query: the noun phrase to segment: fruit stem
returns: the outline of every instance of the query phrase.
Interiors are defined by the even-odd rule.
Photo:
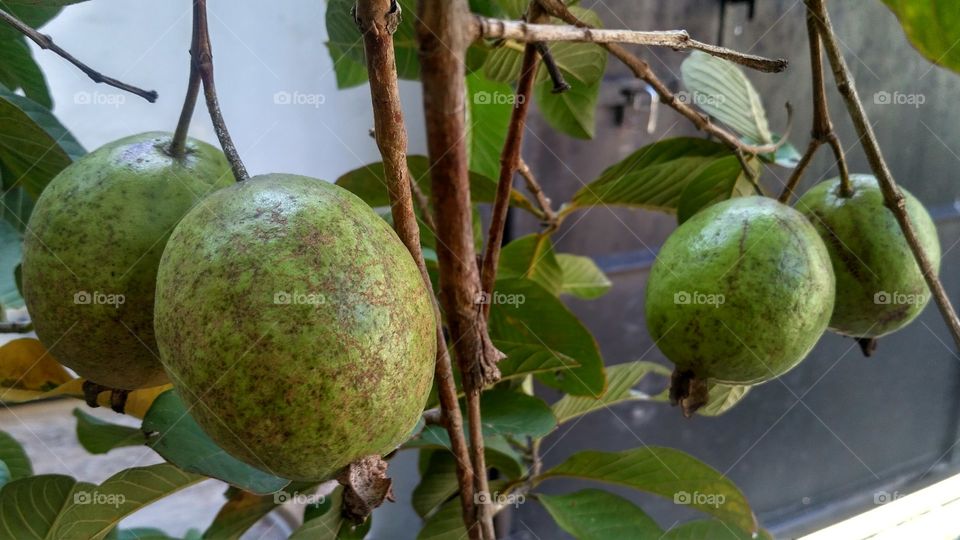
[[[186,150],[186,140],[192,118],[199,93],[201,82],[200,72],[194,59],[197,53],[199,36],[196,23],[194,24],[192,34],[190,52],[190,69],[187,90],[176,129],[168,151],[171,156],[178,159],[184,157]]]
[[[131,93],[141,97],[151,103],[155,102],[158,97],[157,91],[145,90],[106,76],[88,66],[54,43],[51,37],[37,31],[6,11],[0,9],[0,19],[35,43],[42,49],[49,50],[60,56],[78,68],[96,83],[102,83]]]
[[[239,182],[249,179],[249,175],[238,153],[226,126],[219,104],[214,81],[213,60],[212,51],[207,20],[206,0],[194,0],[194,10],[193,15],[194,29],[197,34],[197,49],[191,51],[192,61],[196,66],[203,84],[204,93],[207,106],[213,125],[222,149],[233,171],[235,178]]]
[[[886,163],[874,132],[866,113],[832,25],[824,0],[805,0],[807,10],[812,12],[834,73],[835,82],[859,137],[866,155],[883,194],[886,206],[893,212],[909,245],[956,344],[960,349],[960,321],[938,276],[917,235],[906,209],[906,202],[903,194],[898,187]]]

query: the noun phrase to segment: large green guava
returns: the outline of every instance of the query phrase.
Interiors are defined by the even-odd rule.
[[[257,177],[214,193],[184,218],[171,236],[160,265],[157,285],[156,328],[161,357],[172,381],[201,427],[221,446],[242,461],[286,478],[313,481],[326,479],[358,458],[392,451],[408,436],[418,421],[432,386],[436,347],[436,323],[431,300],[414,261],[389,225],[358,197],[333,184],[301,176],[273,174]]]
[[[111,388],[128,390],[162,384],[167,380],[160,362],[154,336],[153,314],[156,273],[167,237],[182,217],[208,193],[235,182],[223,152],[208,144],[189,138],[185,156],[176,160],[167,153],[172,134],[153,132],[126,137],[98,148],[61,171],[43,191],[30,218],[24,242],[22,269],[24,297],[38,336],[57,359],[91,381]]]
[[[726,200],[699,212],[681,226],[666,240],[651,270],[646,291],[646,316],[649,333],[663,353],[677,366],[677,372],[691,379],[741,385],[763,383],[788,371],[806,356],[827,327],[833,305],[835,280],[826,248],[810,223],[800,213],[769,198],[753,196]]]
[[[894,215],[884,204],[884,197],[874,176],[857,174],[850,177],[854,193],[850,198],[839,195],[839,178],[819,183],[798,200],[796,208],[809,217],[826,244],[832,261],[837,282],[836,302],[829,326],[831,331],[858,338],[874,338],[896,331],[911,322],[924,308],[930,297],[927,285]],[[935,269],[939,268],[941,252],[935,224],[921,203],[903,188],[906,208],[921,244]]]

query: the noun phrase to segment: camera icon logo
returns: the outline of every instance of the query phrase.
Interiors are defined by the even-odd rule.
[[[674,494],[674,503],[682,505],[689,505],[692,501],[692,497],[690,493],[683,491],[679,491]]]
[[[874,303],[880,305],[887,305],[891,304],[892,300],[892,295],[885,291],[880,291],[874,294]]]
[[[691,302],[691,296],[689,292],[685,291],[680,291],[674,294],[674,303],[680,305],[689,305]]]
[[[292,100],[292,93],[285,91],[279,91],[274,93],[273,98],[274,104],[281,105],[287,105],[291,104]]]
[[[79,291],[74,294],[74,303],[80,305],[89,305],[92,301],[92,296],[89,292],[85,291]]]
[[[289,292],[281,291],[274,294],[274,304],[284,305],[288,305],[292,303],[292,296]]]
[[[81,505],[89,504],[92,500],[91,492],[83,491],[79,491],[74,493],[74,504]]]
[[[290,494],[285,491],[281,490],[273,494],[274,504],[281,505],[279,504],[284,504],[291,500]]]
[[[891,93],[884,91],[879,91],[874,94],[874,103],[879,105],[883,105],[890,104],[892,100],[891,99]]]

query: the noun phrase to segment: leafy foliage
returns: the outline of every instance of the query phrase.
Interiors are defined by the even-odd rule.
[[[960,49],[956,45],[960,40],[960,12],[950,2],[933,2],[921,0],[881,0],[898,18],[909,40],[928,60],[938,65],[960,72]]]
[[[548,511],[560,527],[579,540],[603,540],[611,538],[659,538],[663,535],[658,525],[643,511],[628,500],[608,492],[594,489],[587,489],[565,495],[538,495],[537,499]]]

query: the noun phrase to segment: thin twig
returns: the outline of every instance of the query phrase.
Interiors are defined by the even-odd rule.
[[[422,219],[431,232],[435,233],[436,227],[428,199],[411,175],[410,184],[411,191],[414,197],[414,201],[421,214]]]
[[[733,150],[755,155],[775,152],[780,144],[754,145],[746,144],[736,135],[711,122],[710,118],[679,99],[655,73],[646,62],[616,43],[602,43],[601,45],[631,70],[636,77],[646,82],[656,91],[661,101],[688,119],[698,129],[716,138]],[[577,27],[591,29],[590,25],[580,20],[559,0],[537,0],[547,13]]]
[[[206,0],[194,0],[194,23],[197,33],[198,50],[192,51],[193,61],[197,66],[203,85],[206,102],[218,140],[238,182],[248,180],[249,176],[243,163],[230,136],[219,105],[214,80],[212,49],[211,45],[207,20]]]
[[[483,290],[486,298],[491,298],[494,286],[509,205],[514,175],[519,167],[521,146],[537,68],[538,51],[535,44],[527,44],[525,48],[511,117],[500,158],[500,171],[496,194],[491,212],[490,224],[482,263],[481,278]],[[483,304],[484,316],[489,316],[490,302]],[[537,4],[531,4],[532,12]]]
[[[141,97],[151,103],[155,102],[158,97],[157,91],[145,90],[106,76],[84,64],[55,43],[50,36],[40,33],[4,10],[0,10],[0,19],[31,40],[42,49],[49,50],[57,54],[78,68],[96,83],[102,83],[131,93]]]
[[[844,58],[825,5],[824,0],[805,0],[806,6],[815,16],[821,37],[831,64],[838,90],[843,98],[873,172],[877,178],[887,206],[894,214],[934,297],[956,344],[960,349],[960,321],[938,276],[917,235],[906,209],[905,198],[896,183],[884,159],[879,145],[856,89],[850,70]]]
[[[409,171],[406,158],[407,148],[407,136],[400,99],[392,34],[399,24],[400,13],[389,0],[358,0],[354,14],[364,40],[375,125],[375,139],[382,156],[395,230],[416,262],[425,286],[430,293],[437,323],[436,335],[437,347],[435,374],[439,390],[441,409],[429,417],[424,413],[425,420],[433,420],[446,428],[451,442],[451,450],[456,460],[457,473],[465,525],[469,530],[476,521],[473,480],[474,476],[469,450],[466,442],[449,353],[443,333],[439,307],[435,299],[420,244],[420,233],[414,209],[414,187],[418,192],[418,197],[423,198]],[[421,211],[425,219],[432,219],[422,206]]]
[[[847,197],[852,196],[852,188],[843,150],[831,122],[827,100],[823,68],[822,45],[814,15],[808,9],[806,18],[811,66],[813,97],[813,124],[810,143],[797,165],[778,199],[782,203],[788,203],[816,152],[822,144],[827,143],[833,149],[841,180],[841,195]]]
[[[772,59],[739,52],[719,46],[708,44],[692,39],[685,30],[651,31],[637,31],[618,29],[597,29],[567,22],[572,26],[528,23],[524,21],[514,21],[475,16],[474,32],[477,38],[490,39],[510,39],[523,42],[547,42],[552,41],[601,43],[618,43],[668,47],[674,49],[694,49],[763,72],[781,72],[789,65],[785,59]]]
[[[439,263],[441,296],[463,381],[471,433],[471,454],[477,489],[486,483],[486,468],[477,465],[484,464],[480,395],[485,385],[499,380],[497,363],[504,355],[494,347],[488,333],[486,320],[480,307],[484,301],[474,243],[466,142],[465,103],[465,55],[471,40],[465,23],[471,16],[466,0],[422,0],[419,4],[417,31],[421,63],[425,121],[431,169],[432,205],[436,212],[437,254]],[[478,505],[480,527],[466,526],[471,537],[493,540],[493,525],[489,505]]]
[[[552,206],[552,201],[547,197],[532,171],[524,160],[520,158],[518,166],[518,171],[525,181],[528,191],[533,194],[544,216],[544,221],[548,228],[548,231],[552,231],[557,225],[557,215]]]
[[[541,58],[549,76],[553,84],[552,93],[557,94],[565,92],[571,88],[571,84],[567,83],[563,74],[551,53],[547,44],[543,42],[536,42],[532,44],[536,47],[538,53]]]
[[[175,158],[183,157],[185,153],[187,136],[202,82],[197,64],[193,59],[199,48],[199,32],[195,23],[192,30],[190,53],[190,69],[187,89],[180,115],[168,152]]]

